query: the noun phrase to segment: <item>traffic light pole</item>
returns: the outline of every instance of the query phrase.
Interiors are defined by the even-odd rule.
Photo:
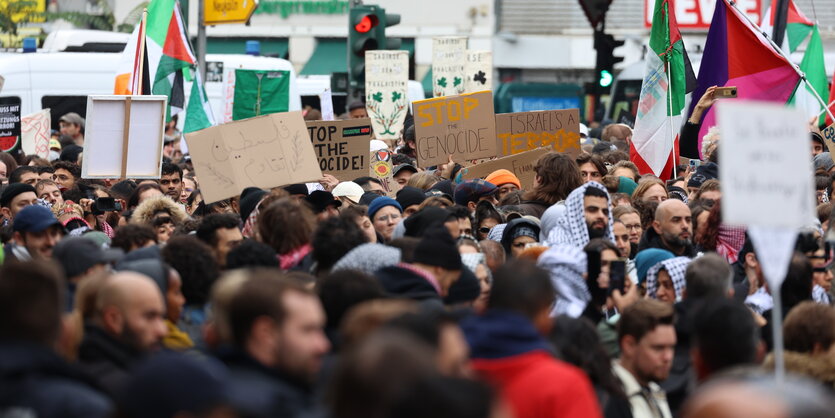
[[[205,62],[206,49],[207,47],[205,21],[205,0],[197,0],[198,4],[197,35],[197,68],[200,74],[202,80],[206,81],[205,72],[206,67]]]

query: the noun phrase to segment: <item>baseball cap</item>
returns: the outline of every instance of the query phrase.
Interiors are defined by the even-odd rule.
[[[355,203],[359,203],[362,196],[365,191],[357,183],[350,181],[344,181],[346,182],[341,182],[333,189],[332,193],[334,197],[345,197]]]
[[[116,249],[104,249],[93,240],[83,237],[66,237],[56,244],[53,250],[53,258],[60,263],[64,270],[67,277],[76,277],[95,265],[116,262],[123,256],[123,251]]]
[[[316,190],[304,199],[312,206],[314,213],[320,213],[326,210],[330,206],[337,208],[341,206],[342,202],[335,199],[333,194],[329,192],[318,190]]]
[[[412,164],[404,163],[405,164],[400,164],[396,166],[393,170],[392,176],[395,176],[400,172],[405,169],[406,170],[414,172],[412,173],[416,173],[418,172],[417,168],[413,165]]]
[[[81,117],[78,113],[72,112],[62,115],[59,121],[65,122],[79,125],[83,129],[85,125],[85,119]]]
[[[60,151],[62,148],[60,141],[57,139],[53,138],[49,140],[49,149],[51,150],[55,150]]]
[[[50,209],[40,205],[30,205],[22,209],[15,217],[13,223],[13,230],[17,232],[40,232],[54,225],[63,227]]]
[[[476,179],[474,180],[470,180],[460,184],[455,188],[454,197],[455,203],[457,204],[466,206],[469,201],[476,201],[483,197],[492,195],[497,191],[497,187],[491,183],[480,179]]]

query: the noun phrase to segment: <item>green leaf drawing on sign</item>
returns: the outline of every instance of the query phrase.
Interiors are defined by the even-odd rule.
[[[383,101],[383,97],[382,92],[378,92],[372,95],[372,99],[377,102],[381,102]]]
[[[438,79],[437,84],[442,87],[447,87],[447,79],[444,77],[442,77]]]
[[[403,95],[399,92],[395,91],[393,92],[392,93],[392,102],[397,102],[402,96]]]
[[[463,81],[462,78],[458,77],[455,77],[454,80],[453,86],[455,87],[459,86],[462,82]]]

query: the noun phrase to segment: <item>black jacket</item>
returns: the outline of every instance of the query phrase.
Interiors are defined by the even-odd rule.
[[[130,370],[142,356],[139,352],[107,335],[100,327],[91,325],[85,325],[84,337],[79,348],[79,367],[96,381],[114,400],[118,397],[130,377]]]
[[[393,297],[407,298],[412,300],[421,301],[434,299],[440,301],[440,296],[436,289],[427,279],[416,273],[406,268],[399,266],[391,266],[382,268],[375,272],[375,276],[389,295]]]
[[[59,417],[106,417],[110,415],[112,404],[105,396],[94,388],[95,384],[47,348],[32,344],[7,342],[0,345],[0,416],[35,416],[40,418]],[[18,413],[11,413],[12,408]]]
[[[310,386],[283,375],[277,371],[264,366],[242,351],[232,348],[227,348],[217,356],[229,367],[229,399],[231,406],[235,409],[245,418],[277,417],[291,418],[311,414],[314,403],[314,396]]]
[[[686,246],[683,253],[681,254],[666,246],[661,237],[655,230],[654,228],[650,227],[644,233],[639,242],[638,249],[639,252],[650,248],[656,248],[669,251],[677,256],[695,257],[697,253],[695,246],[691,243]]]
[[[685,299],[675,305],[675,325],[677,340],[672,366],[668,378],[659,385],[666,391],[668,404],[674,416],[678,415],[678,411],[695,388],[696,382],[690,355],[692,344],[693,325],[694,315],[706,301],[698,299]]]

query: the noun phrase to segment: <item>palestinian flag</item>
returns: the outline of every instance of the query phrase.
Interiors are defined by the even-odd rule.
[[[694,89],[696,79],[689,61],[674,14],[674,8],[671,0],[656,1],[649,43],[649,50],[644,78],[639,99],[636,122],[630,149],[630,158],[638,167],[642,174],[651,173],[663,179],[671,179],[674,167],[678,161],[678,136],[681,127],[686,94]]]
[[[786,23],[786,30],[781,47],[782,50],[788,54],[796,51],[800,44],[808,37],[812,30],[814,23],[803,14],[797,7],[793,0],[789,0],[788,12]],[[760,27],[769,37],[772,36],[778,0],[772,0],[763,17],[762,23]]]

